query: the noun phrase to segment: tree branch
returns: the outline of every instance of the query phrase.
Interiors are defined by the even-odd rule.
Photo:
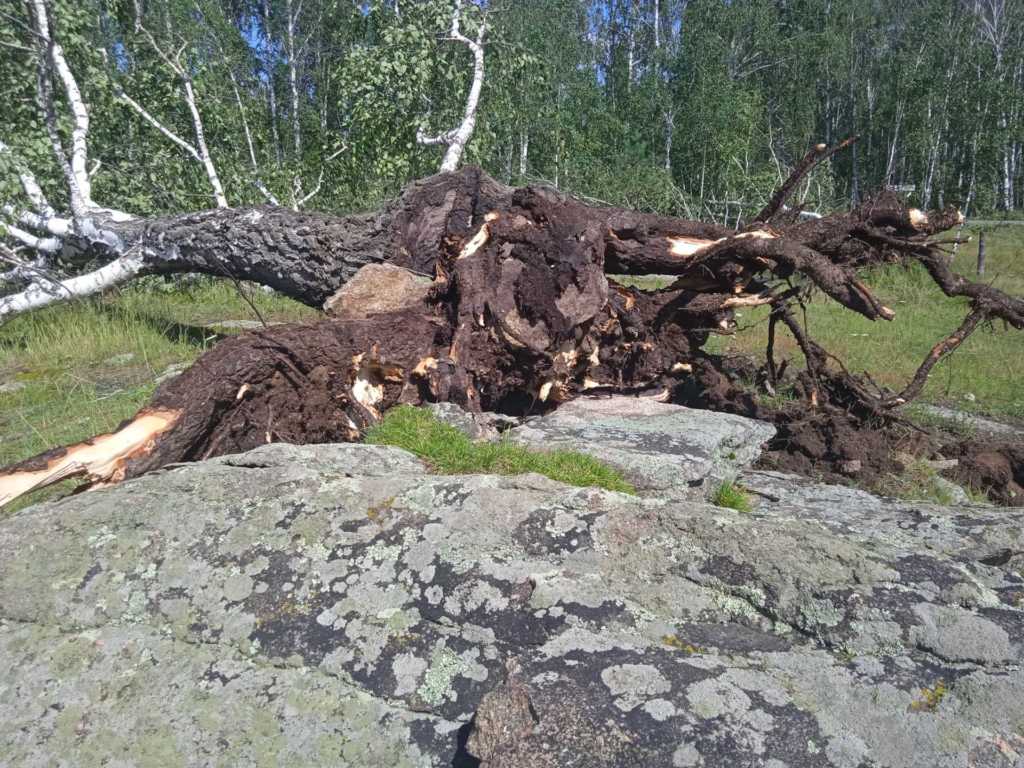
[[[829,158],[837,152],[847,147],[856,141],[858,137],[851,137],[831,148],[824,144],[818,144],[808,152],[793,170],[788,179],[778,188],[764,208],[754,217],[753,222],[767,223],[782,210],[787,200],[795,190],[803,178],[815,167]]]
[[[116,96],[127,104],[138,114],[172,142],[184,150],[197,161],[201,163],[202,159],[196,148],[165,126],[151,114],[140,104],[119,87],[116,87]]]
[[[142,10],[139,0],[135,0],[135,29],[144,36],[154,51],[182,82],[183,98],[191,116],[195,141],[195,145],[190,145],[164,126],[144,109],[121,90],[119,95],[125,100],[142,116],[168,138],[185,150],[203,167],[212,190],[215,204],[222,209],[229,206],[215,165],[206,142],[204,124],[198,107],[192,80],[186,68],[182,66],[178,60],[187,44],[172,57],[165,52],[142,22]]]

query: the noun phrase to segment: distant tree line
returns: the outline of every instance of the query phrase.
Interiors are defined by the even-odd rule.
[[[901,185],[921,208],[957,204],[971,215],[1024,208],[1024,2],[1012,0],[481,0],[465,4],[461,32],[474,39],[482,24],[486,67],[476,128],[462,158],[511,183],[547,182],[592,200],[731,223],[754,214],[809,146],[859,135],[859,142],[810,175],[798,200],[819,210],[852,203],[884,185]],[[472,50],[450,37],[454,0],[53,0],[48,7],[50,25],[79,81],[88,110],[92,194],[111,206],[143,215],[276,200],[282,205],[330,210],[371,208],[413,178],[436,172],[444,150],[416,140],[459,126],[474,73]],[[53,151],[53,133],[72,147],[74,129],[62,90],[53,92],[60,113],[50,122],[40,92],[39,46],[34,43],[33,0],[0,0],[0,91],[4,112],[0,136],[0,206],[19,197],[18,167],[30,166],[44,189],[60,200],[66,182]]]

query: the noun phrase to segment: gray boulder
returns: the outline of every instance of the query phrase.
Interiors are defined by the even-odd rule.
[[[612,396],[608,397],[580,398],[562,405],[551,414],[534,419],[508,433],[513,440],[537,448],[563,448],[589,454],[619,469],[643,492],[679,492],[699,495],[708,481],[721,480],[757,460],[763,445],[776,434],[773,425],[742,417],[662,403],[651,397]]]
[[[895,503],[847,489],[801,485],[789,476],[753,472],[742,479],[760,493],[757,509],[747,514],[678,498],[635,497],[561,485],[538,476],[435,476],[402,450],[362,445],[268,446],[249,453],[170,469],[118,486],[26,509],[0,523],[0,664],[0,762],[14,766],[527,766],[1012,766],[1023,756],[1024,511]]]

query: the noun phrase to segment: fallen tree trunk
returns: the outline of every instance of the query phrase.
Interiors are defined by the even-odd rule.
[[[924,214],[887,195],[852,211],[807,222],[783,210],[786,194],[779,194],[751,226],[739,233],[714,225],[586,205],[546,188],[507,189],[474,168],[414,183],[396,202],[377,214],[337,218],[274,209],[222,210],[150,222],[126,222],[116,233],[121,243],[141,254],[144,272],[200,271],[262,282],[316,306],[347,284],[331,302],[336,318],[309,325],[273,327],[223,341],[179,377],[162,385],[138,416],[115,433],[24,461],[0,474],[0,504],[43,485],[77,474],[102,485],[173,463],[246,450],[271,441],[302,443],[355,440],[393,404],[449,400],[467,408],[519,413],[550,407],[586,391],[659,389],[666,399],[683,400],[692,388],[722,391],[720,364],[702,349],[711,333],[731,333],[739,308],[768,304],[794,335],[808,362],[801,381],[810,403],[877,417],[919,391],[917,378],[900,397],[871,388],[870,383],[829,365],[830,356],[807,336],[788,308],[814,289],[872,320],[895,316],[865,287],[856,270],[886,261],[921,261],[948,295],[971,298],[969,321],[925,360],[922,376],[983,320],[998,318],[1024,328],[1024,302],[949,273],[933,235],[961,221],[956,210]],[[393,297],[366,305],[372,264],[381,263],[421,281],[397,280]],[[651,293],[620,285],[607,274],[675,274],[671,286]],[[793,175],[802,174],[828,153],[819,146]]]
[[[468,217],[467,203],[483,194],[502,196],[511,192],[478,172],[469,171],[457,176],[432,178],[410,186],[402,197],[377,212],[344,216],[299,212],[286,207],[221,208],[195,213],[149,219],[138,219],[120,214],[98,212],[69,223],[60,239],[60,257],[69,264],[104,263],[99,270],[63,282],[69,285],[40,284],[23,293],[0,297],[0,320],[50,303],[94,293],[146,274],[198,273],[262,283],[304,304],[318,307],[364,265],[398,257],[428,263],[427,251],[437,252],[440,237],[447,233],[449,217]]]

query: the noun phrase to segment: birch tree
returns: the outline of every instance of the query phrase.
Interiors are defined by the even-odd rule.
[[[446,149],[440,168],[440,172],[451,172],[458,168],[464,151],[473,134],[476,124],[480,97],[484,82],[485,70],[484,39],[487,28],[486,13],[477,24],[477,30],[474,40],[462,33],[463,15],[463,0],[455,0],[448,39],[466,45],[473,57],[472,81],[467,95],[461,122],[455,128],[439,134],[429,135],[423,127],[418,128],[416,138],[418,143],[425,146],[444,145]]]

